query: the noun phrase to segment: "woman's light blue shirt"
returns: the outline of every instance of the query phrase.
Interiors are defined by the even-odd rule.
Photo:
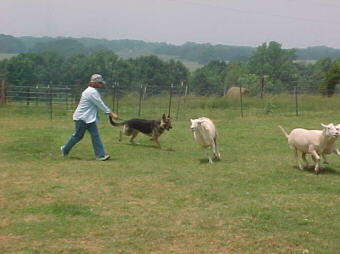
[[[102,100],[100,95],[97,89],[89,86],[88,88],[84,90],[81,96],[80,101],[73,115],[73,120],[82,120],[86,122],[86,123],[90,123],[94,122],[98,120],[97,111],[97,107],[107,114],[111,112],[111,110],[106,106]]]

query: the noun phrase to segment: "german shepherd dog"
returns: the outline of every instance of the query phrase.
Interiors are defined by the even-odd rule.
[[[169,131],[172,127],[170,119],[170,116],[166,117],[164,113],[161,120],[155,120],[135,119],[131,119],[123,122],[117,123],[113,121],[111,117],[109,117],[109,118],[111,125],[116,127],[119,126],[124,126],[122,131],[120,131],[119,140],[120,142],[122,139],[122,135],[131,136],[130,141],[133,145],[135,143],[134,139],[138,134],[140,132],[151,137],[150,141],[151,140],[155,141],[156,144],[159,149],[161,147],[158,140],[159,136],[165,131],[163,130],[167,130]]]

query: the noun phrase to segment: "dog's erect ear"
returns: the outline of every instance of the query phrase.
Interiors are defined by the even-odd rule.
[[[167,119],[166,118],[165,114],[163,114],[162,117],[163,120]]]
[[[168,119],[170,119],[170,114],[168,114]]]

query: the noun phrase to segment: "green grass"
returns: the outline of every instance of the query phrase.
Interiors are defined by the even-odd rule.
[[[44,105],[28,107],[12,104],[0,108],[0,253],[330,253],[337,253],[340,248],[340,159],[334,155],[329,156],[330,163],[318,176],[311,171],[298,171],[286,140],[276,126],[280,124],[290,131],[293,127],[319,128],[320,123],[340,122],[339,100],[335,98],[317,98],[319,107],[315,106],[315,97],[305,97],[300,117],[296,117],[293,101],[284,97],[271,100],[277,106],[269,112],[265,111],[266,102],[250,97],[245,102],[245,115],[241,119],[238,103],[217,98],[204,98],[188,97],[177,121],[173,121],[173,129],[160,137],[161,149],[156,149],[146,136],[140,135],[136,137],[137,145],[130,145],[126,136],[121,143],[117,141],[119,129],[111,127],[102,116],[98,127],[106,152],[112,156],[109,161],[101,162],[95,161],[88,133],[74,148],[67,158],[61,158],[59,148],[73,131],[72,113],[56,106],[52,122]],[[222,158],[210,166],[204,153],[193,140],[188,119],[201,115],[208,116],[214,120],[219,132],[218,141]],[[168,107],[165,101],[155,97],[145,101],[142,117],[155,118]],[[136,108],[133,100],[123,99],[120,106],[122,119],[136,116]],[[177,104],[174,97],[174,111]]]
[[[0,61],[5,59],[9,59],[14,56],[19,55],[17,54],[4,53],[0,53]]]

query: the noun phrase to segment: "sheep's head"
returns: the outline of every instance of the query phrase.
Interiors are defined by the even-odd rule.
[[[193,130],[193,132],[197,130],[199,128],[200,128],[202,121],[203,120],[197,119],[190,119],[191,123],[191,127],[190,128],[192,132]]]
[[[335,124],[331,123],[327,125],[323,124],[320,125],[323,127],[323,132],[324,132],[326,136],[330,137],[335,138],[339,135],[339,133],[337,129],[334,125]]]
[[[337,124],[335,127],[337,131],[337,136],[340,136],[340,124]]]

